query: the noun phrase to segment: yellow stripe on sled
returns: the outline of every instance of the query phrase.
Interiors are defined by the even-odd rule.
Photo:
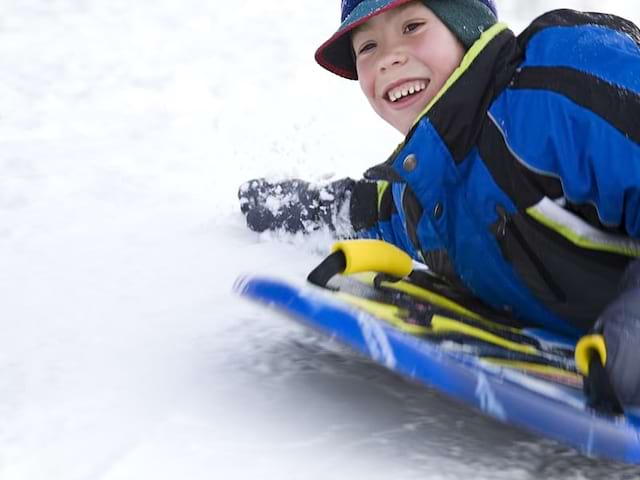
[[[503,338],[499,336],[476,327],[471,326],[459,321],[439,315],[434,315],[431,322],[431,326],[434,333],[450,333],[452,332],[475,338],[501,347],[510,350],[526,354],[536,355],[540,353],[535,347],[527,344],[522,344],[509,340]]]
[[[458,314],[480,321],[485,320],[483,317],[472,311],[445,297],[423,288],[417,286],[408,282],[401,281],[399,282],[383,282],[380,284],[385,287],[394,289],[423,300]]]
[[[477,321],[487,327],[517,334],[522,334],[522,330],[518,328],[505,325],[489,320],[484,317],[441,295],[406,281],[401,280],[397,282],[391,282],[381,281],[381,286],[402,292],[447,310],[451,311],[451,313],[461,315]],[[376,273],[363,273],[352,276],[360,281],[369,285],[373,285]]]
[[[411,324],[404,321],[405,311],[399,307],[367,299],[339,291],[336,295],[350,304],[360,308],[365,311],[381,319],[386,321],[401,331],[412,334],[421,335],[431,333],[431,328],[424,326]]]
[[[428,335],[450,333],[457,333],[471,338],[475,338],[488,343],[513,351],[526,354],[536,355],[540,353],[535,347],[508,340],[494,334],[453,319],[438,315],[432,317],[430,326],[424,326],[407,323],[404,319],[405,311],[399,307],[367,299],[338,291],[337,296],[352,305],[358,307],[379,318],[386,321],[403,332],[420,335]]]

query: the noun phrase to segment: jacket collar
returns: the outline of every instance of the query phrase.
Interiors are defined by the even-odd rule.
[[[483,33],[479,40],[471,47],[463,58],[460,65],[453,73],[442,88],[417,118],[405,139],[384,163],[371,168],[365,172],[365,178],[401,181],[400,176],[393,170],[392,165],[397,156],[412,137],[418,124],[427,118],[441,137],[457,163],[462,162],[476,142],[487,111],[492,102],[508,84],[522,60],[522,54],[514,35],[504,23],[498,23]]]

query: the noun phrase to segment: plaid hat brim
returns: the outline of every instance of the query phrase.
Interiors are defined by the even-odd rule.
[[[318,48],[315,54],[315,58],[318,64],[333,73],[348,79],[354,80],[358,79],[351,42],[351,31],[364,23],[373,17],[398,6],[414,0],[364,0],[356,6],[353,10],[344,20],[337,31],[325,42]]]

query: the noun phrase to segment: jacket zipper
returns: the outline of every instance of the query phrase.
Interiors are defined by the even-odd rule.
[[[561,302],[566,302],[566,296],[563,291],[555,281],[552,275],[547,269],[537,253],[533,250],[524,237],[524,236],[504,207],[499,204],[495,209],[500,217],[500,223],[497,230],[498,233],[503,239],[506,235],[507,231],[511,232],[515,241],[519,244],[531,261],[537,272],[545,282],[556,299]]]

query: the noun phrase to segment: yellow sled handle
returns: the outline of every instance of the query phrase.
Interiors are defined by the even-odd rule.
[[[587,404],[599,412],[612,415],[623,415],[625,410],[612,384],[610,376],[605,367],[607,363],[607,349],[605,339],[602,334],[592,334],[582,337],[578,342],[575,349],[576,368],[584,377],[584,388],[587,398]]]
[[[333,276],[341,273],[350,274],[364,272],[378,272],[401,278],[410,274],[413,268],[412,258],[403,251],[391,244],[381,241],[364,239],[362,240],[350,240],[338,242],[333,245],[331,254],[308,275],[308,281],[317,285],[324,287]]]
[[[607,355],[606,345],[603,336],[599,334],[591,334],[581,338],[577,344],[575,350],[575,354],[576,366],[579,372],[585,376],[589,375],[590,365],[594,355],[598,356],[602,366],[606,365]]]
[[[389,243],[377,240],[372,240],[362,239],[337,242],[332,246],[332,252],[340,251],[344,254],[346,263],[345,269],[343,273],[348,274],[367,272],[374,272],[385,273],[393,276],[402,278],[410,274],[413,269],[413,265],[411,257],[399,248]]]

